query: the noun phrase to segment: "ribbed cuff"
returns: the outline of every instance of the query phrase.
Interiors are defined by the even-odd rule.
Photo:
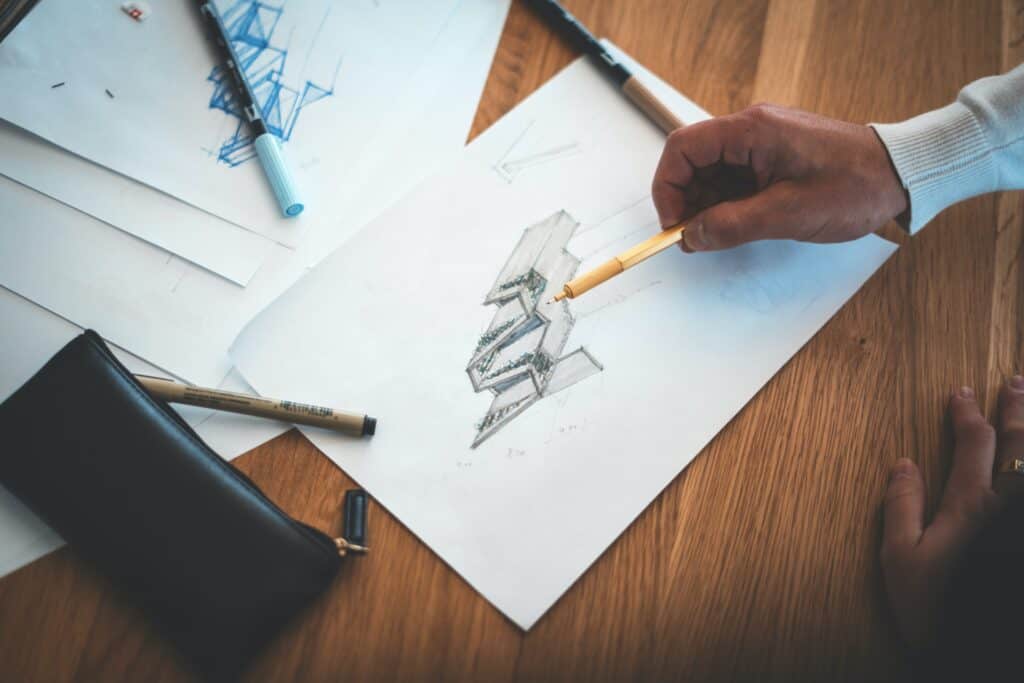
[[[972,112],[959,101],[896,124],[871,124],[887,148],[900,179],[909,196],[909,218],[904,216],[904,226],[913,234],[945,208],[964,199],[996,190],[998,179],[989,144],[981,125]]]

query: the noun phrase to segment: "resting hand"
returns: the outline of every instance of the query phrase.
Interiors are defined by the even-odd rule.
[[[907,198],[884,147],[873,129],[797,110],[762,104],[731,115],[711,119],[676,130],[669,136],[653,181],[652,196],[663,228],[689,220],[683,246],[688,251],[718,250],[761,239],[791,239],[816,242],[848,241],[875,231],[907,208]]]
[[[892,469],[884,505],[884,526],[881,559],[889,601],[901,631],[908,642],[919,648],[928,644],[935,636],[944,595],[953,571],[967,544],[1000,502],[993,488],[993,463],[1024,457],[1024,378],[1017,376],[1003,387],[1000,396],[999,436],[982,415],[972,391],[964,388],[950,398],[949,406],[955,439],[953,463],[939,507],[930,525],[924,527],[925,487],[921,472],[911,460],[901,458]],[[1001,494],[1020,493],[1010,487],[1020,487],[1024,480],[1018,474],[997,475],[996,487]]]

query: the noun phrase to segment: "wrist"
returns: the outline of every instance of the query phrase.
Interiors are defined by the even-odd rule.
[[[998,171],[990,153],[991,148],[982,125],[971,110],[959,101],[944,107],[896,124],[870,124],[884,144],[903,186],[909,194],[909,213],[908,230],[913,234],[946,207],[965,199],[998,189]]]
[[[872,142],[884,162],[879,164],[877,174],[879,179],[880,199],[887,218],[895,220],[906,230],[909,220],[910,197],[908,191],[904,188],[894,161],[888,149],[875,129],[871,126],[865,126],[870,132]]]

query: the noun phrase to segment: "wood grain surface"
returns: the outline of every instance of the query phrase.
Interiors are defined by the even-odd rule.
[[[0,0],[0,40],[2,40],[27,14],[40,0]]]
[[[331,590],[264,653],[247,674],[251,681],[469,681],[620,680],[898,681],[907,676],[902,649],[886,613],[877,557],[882,493],[888,465],[903,455],[922,464],[934,503],[949,465],[950,445],[943,408],[948,389],[967,382],[991,401],[1000,380],[1024,362],[1024,201],[1016,193],[977,198],[950,209],[899,251],[803,350],[765,387],[528,634],[521,633],[380,506],[371,509],[371,556],[348,562]],[[791,105],[858,122],[899,120],[950,102],[965,82],[1010,68],[1024,59],[1024,0],[566,0],[566,5],[599,35],[608,37],[714,114],[724,114],[761,100]],[[0,580],[0,679],[15,681],[184,681],[190,675],[144,619],[66,548]],[[341,495],[353,483],[294,430],[234,461],[289,513],[324,530],[339,531]],[[476,136],[573,59],[573,51],[517,1],[512,7],[473,127]]]

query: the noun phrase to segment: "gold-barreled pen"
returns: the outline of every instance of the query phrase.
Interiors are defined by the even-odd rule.
[[[682,241],[685,230],[685,225],[679,225],[664,230],[660,233],[616,256],[596,268],[564,284],[563,291],[556,294],[551,301],[556,302],[567,298],[572,299],[619,274],[652,256]]]
[[[373,436],[376,428],[376,419],[365,415],[291,401],[274,399],[264,397],[186,385],[171,380],[144,375],[135,375],[135,378],[144,389],[156,398],[164,401],[202,407],[214,410],[237,413],[299,424],[319,427],[356,436]]]

